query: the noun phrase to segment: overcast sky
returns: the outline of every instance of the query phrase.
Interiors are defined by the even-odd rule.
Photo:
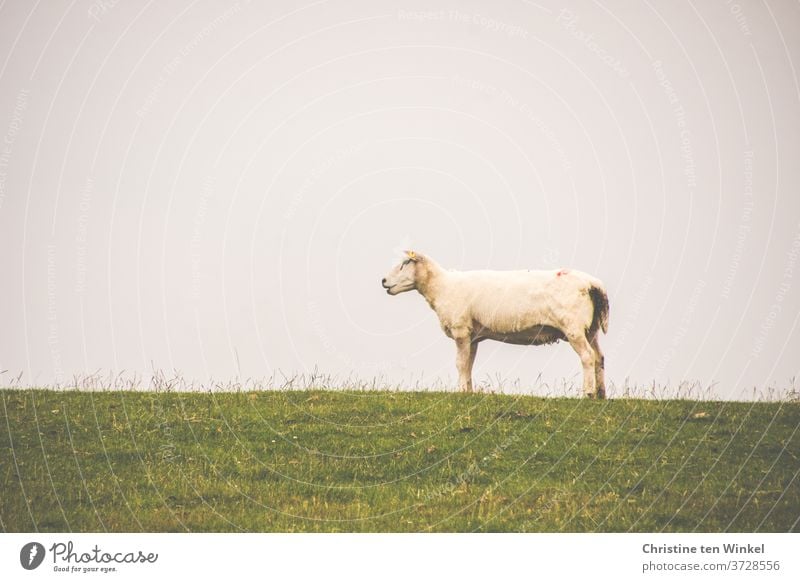
[[[0,368],[3,385],[22,371],[25,383],[65,382],[88,371],[180,370],[188,379],[258,377],[311,371],[403,382],[439,378],[455,384],[454,345],[441,332],[435,315],[416,292],[389,298],[378,284],[403,247],[425,252],[450,269],[579,268],[605,281],[611,302],[610,332],[604,339],[608,379],[617,384],[711,382],[720,397],[746,398],[754,387],[786,390],[800,373],[800,4],[791,1],[563,2],[350,1],[282,2],[138,2],[107,0],[34,3],[12,0],[0,6]],[[477,355],[476,381],[500,376],[529,392],[539,374],[549,383],[579,378],[579,361],[568,345],[528,348],[485,342]]]

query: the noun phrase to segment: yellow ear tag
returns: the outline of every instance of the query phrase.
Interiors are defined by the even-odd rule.
[[[413,251],[407,251],[407,256],[408,258],[413,260],[416,259],[416,253]]]

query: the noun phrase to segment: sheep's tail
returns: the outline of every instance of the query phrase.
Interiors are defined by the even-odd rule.
[[[609,303],[606,291],[602,284],[598,281],[592,283],[589,289],[589,294],[593,303],[594,311],[593,318],[590,329],[596,334],[598,327],[602,329],[603,333],[607,333],[608,328],[609,310]]]

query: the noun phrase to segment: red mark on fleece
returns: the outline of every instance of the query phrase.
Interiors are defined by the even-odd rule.
[[[557,273],[558,278],[559,277],[563,275],[565,275],[569,273],[569,269],[564,269],[560,269]]]

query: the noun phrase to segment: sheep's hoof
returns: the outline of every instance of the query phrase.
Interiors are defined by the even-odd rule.
[[[592,393],[585,393],[585,397],[588,399],[596,400],[601,400],[605,399],[605,392],[603,391],[598,391],[600,392]]]
[[[603,390],[599,390],[599,391],[591,393],[585,393],[585,397],[589,399],[605,400],[606,396],[605,391]]]

